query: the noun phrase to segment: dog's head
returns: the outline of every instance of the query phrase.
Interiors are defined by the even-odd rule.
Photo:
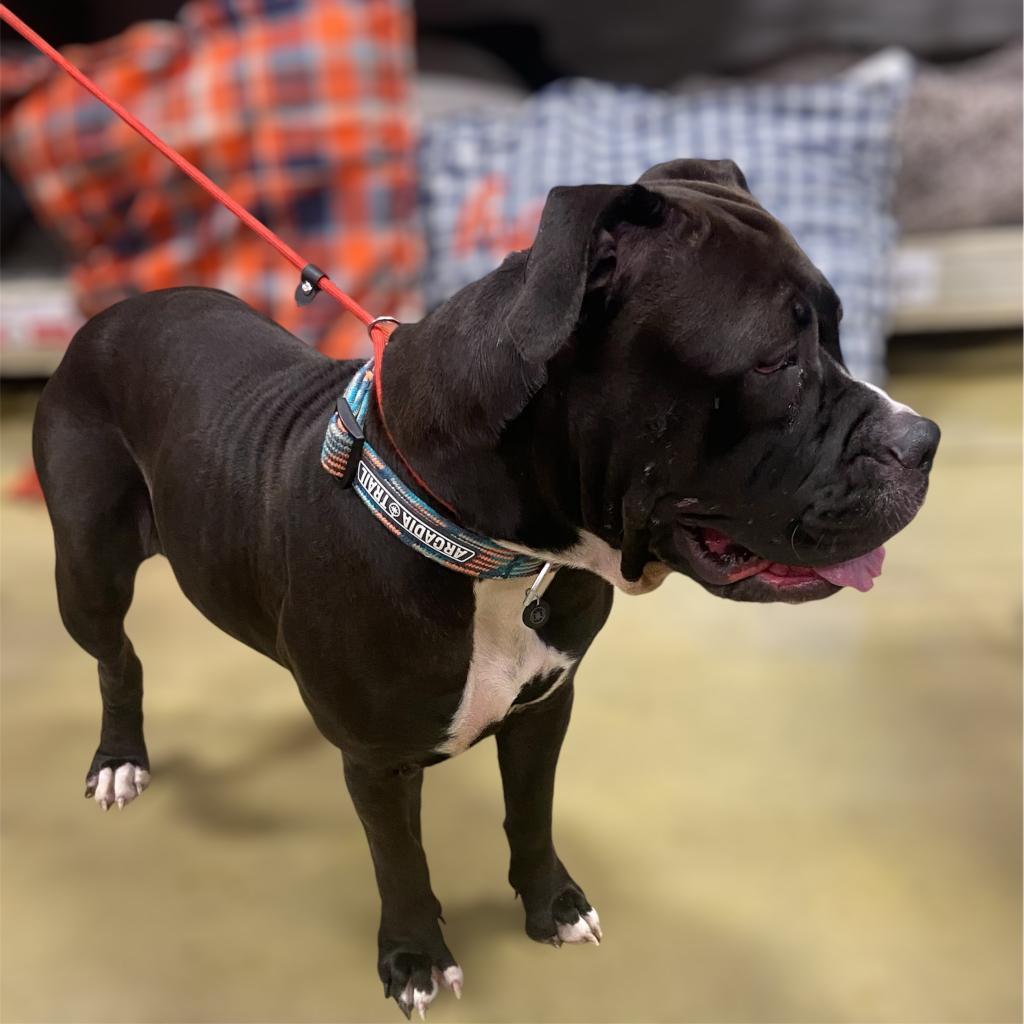
[[[624,580],[637,581],[651,560],[695,578],[711,592],[734,599],[797,602],[827,596],[845,585],[867,590],[881,566],[883,542],[909,523],[922,504],[939,437],[937,426],[848,374],[839,344],[841,309],[836,293],[783,227],[754,200],[739,169],[730,161],[679,160],[653,167],[633,187],[587,186],[553,189],[502,328],[548,400],[562,403],[579,466],[582,527],[620,552]]]

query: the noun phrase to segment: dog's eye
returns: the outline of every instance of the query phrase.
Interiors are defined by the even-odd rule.
[[[795,365],[798,359],[797,350],[794,349],[780,360],[770,364],[759,365],[754,367],[755,372],[764,375],[772,374],[779,371]]]

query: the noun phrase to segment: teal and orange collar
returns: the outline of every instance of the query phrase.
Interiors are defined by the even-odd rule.
[[[452,570],[483,579],[518,578],[538,575],[544,564],[542,560],[516,552],[489,538],[459,526],[437,512],[403,482],[364,438],[362,430],[373,385],[374,360],[370,359],[355,375],[338,402],[327,429],[320,460],[324,469],[341,480],[343,486],[351,486],[376,519],[396,537],[419,553]]]

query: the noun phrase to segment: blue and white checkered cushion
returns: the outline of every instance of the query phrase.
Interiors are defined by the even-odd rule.
[[[884,372],[885,330],[890,300],[890,257],[896,228],[888,210],[895,168],[894,123],[905,99],[912,74],[912,61],[902,51],[886,51],[839,77],[812,84],[735,86],[680,97],[584,80],[561,81],[534,95],[516,112],[455,114],[424,126],[420,152],[420,177],[428,245],[426,296],[431,307],[496,266],[507,252],[531,244],[546,193],[554,186],[594,182],[629,183],[654,164],[679,157],[733,158],[744,172],[754,195],[785,224],[836,289],[843,301],[842,348],[853,373],[877,380]]]

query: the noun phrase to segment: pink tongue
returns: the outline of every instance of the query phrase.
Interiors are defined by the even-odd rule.
[[[843,587],[850,586],[864,593],[872,588],[874,579],[881,574],[885,552],[884,547],[879,547],[862,556],[839,564],[823,567],[815,567],[814,572],[832,584]]]

